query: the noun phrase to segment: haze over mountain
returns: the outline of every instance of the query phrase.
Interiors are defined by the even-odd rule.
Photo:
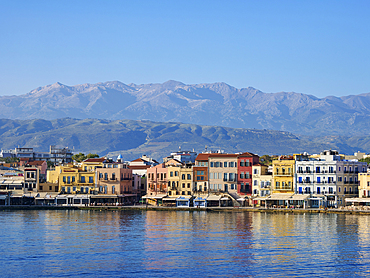
[[[302,152],[317,153],[325,149],[335,149],[348,154],[358,151],[363,151],[370,148],[370,137],[346,137],[340,136],[318,137],[296,136],[290,133],[281,131],[231,128],[212,126],[204,126],[192,124],[154,122],[148,121],[120,120],[112,121],[108,120],[63,118],[54,120],[0,120],[0,149],[11,149],[17,147],[33,147],[39,151],[48,151],[50,145],[67,146],[75,151],[88,152],[111,156],[123,154],[125,160],[131,160],[146,154],[160,160],[171,152],[178,150],[179,146],[184,150],[194,150],[198,152],[204,151],[206,146],[208,150],[216,150],[221,149],[227,152],[249,151],[260,155],[267,154],[290,154]]]
[[[38,88],[24,95],[0,97],[0,118],[17,119],[44,119],[49,120],[66,117],[78,118],[82,119],[93,118],[115,120],[122,119],[145,120],[168,122],[178,122],[239,128],[248,128],[282,130],[305,135],[370,135],[370,94],[353,95],[342,97],[329,96],[321,99],[314,96],[291,92],[265,93],[251,87],[241,89],[237,89],[224,83],[187,85],[176,81],[170,81],[160,84],[127,85],[117,81],[103,83],[68,86],[58,83]]]

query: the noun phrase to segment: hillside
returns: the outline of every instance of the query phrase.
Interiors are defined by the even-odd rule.
[[[160,84],[126,85],[119,81],[69,86],[58,83],[38,88],[26,94],[15,96],[0,96],[0,118],[21,119],[43,119],[50,120],[67,117],[86,119],[93,118],[114,120],[125,119],[191,123],[204,125],[223,126],[238,128],[272,129],[288,131],[296,134],[315,135],[370,135],[370,94],[354,95],[339,98],[333,97],[317,98],[311,95],[295,93],[264,93],[251,87],[241,89],[237,89],[224,83],[187,85],[176,81],[170,81]]]
[[[134,159],[144,154],[150,155],[160,160],[172,151],[177,151],[180,145],[183,150],[194,150],[201,153],[207,145],[208,150],[216,150],[220,149],[230,152],[248,151],[259,154],[289,154],[306,151],[316,153],[326,149],[337,149],[344,153],[352,153],[356,151],[364,151],[370,148],[370,137],[354,137],[350,138],[335,136],[313,138],[306,136],[297,136],[291,133],[280,131],[233,128],[214,126],[206,126],[191,124],[155,122],[148,121],[118,120],[112,121],[108,120],[63,118],[54,120],[14,120],[0,119],[0,148],[5,149],[10,149],[18,146],[23,147],[33,147],[39,151],[47,151],[50,145],[56,145],[67,146],[77,151],[97,153],[101,155],[117,155],[121,152],[127,160]]]

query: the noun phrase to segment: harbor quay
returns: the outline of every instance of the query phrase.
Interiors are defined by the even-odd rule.
[[[193,151],[179,151],[170,153],[161,163],[155,159],[144,155],[132,161],[125,161],[122,155],[113,158],[94,155],[73,154],[69,149],[50,146],[50,155],[41,155],[30,148],[17,148],[13,151],[4,152],[9,156],[0,163],[0,206],[71,207],[112,207],[123,208],[142,205],[153,208],[171,208],[224,210],[229,209],[267,210],[290,209],[294,211],[310,210],[366,211],[370,208],[370,175],[365,153],[358,152],[353,155],[345,155],[333,150],[325,150],[318,154],[301,153],[292,155],[268,156],[260,156],[250,152],[226,153],[220,150],[197,153]]]

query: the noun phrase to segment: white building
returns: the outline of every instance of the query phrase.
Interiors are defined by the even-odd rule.
[[[300,194],[310,194],[311,207],[317,207],[324,204],[324,202],[330,207],[345,206],[345,197],[353,197],[358,194],[358,172],[367,172],[367,163],[354,160],[351,161],[343,160],[337,151],[323,151],[319,156],[310,156],[307,154],[296,155],[295,188],[295,193]]]

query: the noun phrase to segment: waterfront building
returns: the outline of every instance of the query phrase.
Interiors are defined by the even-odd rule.
[[[252,166],[252,196],[255,197],[259,196],[260,197],[264,197],[270,195],[271,193],[272,174],[268,170],[268,166],[261,164],[258,163]]]
[[[167,197],[167,173],[168,169],[167,169],[165,164],[163,163],[152,167],[147,169],[147,194],[142,199],[146,199],[149,204],[158,205],[162,205],[162,200],[166,195]]]
[[[345,198],[350,198],[358,195],[358,173],[362,173],[367,171],[367,164],[364,162],[359,162],[356,160],[344,160],[342,156],[335,150],[330,150],[328,151],[323,151],[320,155],[310,156],[306,153],[305,154],[295,155],[296,163],[295,192],[298,194],[310,194],[310,207],[318,207],[325,204],[330,207],[345,206]]]
[[[249,197],[252,193],[252,179],[253,165],[255,165],[259,163],[259,156],[249,152],[245,152],[237,156],[238,161],[237,172],[238,172],[237,177],[238,177],[237,182],[237,193],[240,195],[249,195]]]
[[[369,198],[370,201],[370,173],[364,172],[358,174],[359,186],[359,196],[357,197],[364,198]]]
[[[283,193],[294,194],[294,179],[295,161],[293,156],[280,156],[278,159],[273,161],[273,174],[272,193]]]
[[[114,204],[116,203],[127,204],[127,203],[131,204],[137,201],[137,196],[138,192],[134,190],[134,187],[132,171],[126,164],[117,162],[110,161],[103,163],[103,165],[96,168],[97,182],[96,186],[98,195],[91,197],[95,203],[106,203],[106,202]]]
[[[64,193],[72,194],[83,193],[87,194],[95,191],[95,178],[96,174],[92,171],[84,171],[79,168],[71,166],[56,166],[54,170],[47,171],[47,183],[58,183],[59,187],[59,192]]]
[[[198,195],[203,194],[208,194],[209,190],[208,175],[209,164],[208,160],[210,155],[210,153],[201,153],[196,157],[195,161],[195,165],[193,165],[193,172],[194,190],[193,188],[194,193]]]
[[[212,153],[209,157],[209,190],[212,192],[220,192],[237,193],[237,185],[238,169],[237,165],[238,159],[238,154]]]

